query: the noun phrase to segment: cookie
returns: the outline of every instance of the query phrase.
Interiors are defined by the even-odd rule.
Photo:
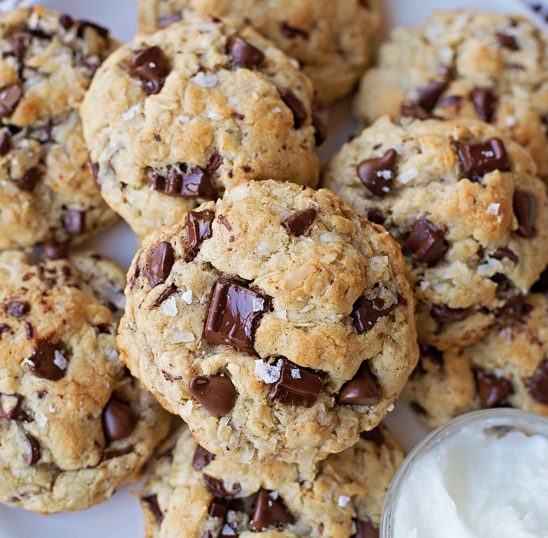
[[[492,123],[507,136],[522,144],[532,153],[543,179],[548,180],[548,41],[546,35],[525,18],[508,15],[462,10],[436,13],[420,27],[395,29],[390,39],[382,46],[377,67],[364,74],[355,104],[355,113],[361,119],[370,123],[382,116],[423,119],[433,117],[448,119],[473,118]]]
[[[117,337],[123,361],[168,410],[184,418],[201,445],[214,454],[227,453],[245,463],[273,455],[312,466],[314,462],[355,443],[361,431],[373,429],[392,407],[417,359],[412,295],[404,274],[405,266],[397,245],[381,227],[360,218],[328,190],[315,191],[292,184],[266,181],[246,183],[228,190],[222,200],[204,204],[178,224],[146,237],[129,270],[125,314]]]
[[[403,247],[417,304],[417,325],[420,342],[443,349],[456,345],[470,345],[480,338],[496,318],[500,309],[517,294],[527,292],[548,263],[548,202],[544,183],[536,175],[536,168],[529,153],[516,143],[505,138],[493,126],[471,119],[447,121],[428,120],[396,125],[383,117],[340,150],[327,165],[322,184],[335,191],[360,214],[384,225]]]
[[[465,348],[453,348],[442,353],[432,348],[424,347],[421,351],[421,358],[418,366],[405,389],[404,395],[424,425],[433,429],[464,413],[476,410],[497,407],[514,407],[548,417],[548,302],[548,295],[536,293],[517,299],[505,309],[495,325],[480,342]]]
[[[133,42],[118,49],[100,68],[85,99],[82,111],[85,135],[105,200],[140,235],[179,221],[185,213],[204,201],[217,199],[225,189],[246,179],[280,179],[313,185],[317,184],[319,166],[316,154],[312,121],[312,85],[291,60],[244,23],[201,18],[189,18],[151,36],[136,38]]]
[[[103,201],[95,185],[82,130],[79,107],[96,69],[116,45],[106,29],[89,22],[48,11],[40,6],[0,14],[0,249],[26,248],[51,239],[61,242],[81,243],[114,223],[117,217]]]
[[[336,2],[329,0],[278,0],[266,2],[258,2],[250,0],[140,0],[140,30],[146,32],[151,32],[180,20],[184,15],[184,10],[189,9],[207,15],[240,17],[244,15],[259,32],[272,41],[284,52],[299,61],[304,71],[314,82],[317,102],[324,106],[349,93],[369,63],[373,47],[373,43],[380,21],[380,8],[377,0],[340,0]]]
[[[386,428],[379,427],[365,435],[352,447],[321,462],[313,475],[303,474],[297,465],[276,461],[251,464],[239,464],[230,459],[217,458],[195,443],[187,429],[178,430],[165,444],[152,464],[151,474],[141,494],[141,503],[145,516],[146,534],[147,538],[215,538],[223,536],[281,536],[285,538],[300,537],[341,537],[378,538],[383,501],[392,478],[404,458],[402,449]]]
[[[119,360],[115,339],[118,312],[123,308],[124,273],[114,264],[94,255],[78,255],[67,259],[49,260],[32,264],[24,254],[12,250],[0,254],[0,398],[0,503],[41,513],[80,510],[105,500],[120,486],[138,477],[141,469],[158,443],[167,435],[169,425],[167,415],[127,372]]]

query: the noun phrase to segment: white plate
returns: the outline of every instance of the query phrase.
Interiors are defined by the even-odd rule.
[[[142,515],[135,497],[137,486],[130,486],[120,490],[107,502],[78,513],[41,516],[0,505],[0,538],[140,538],[144,535]],[[479,9],[511,13],[520,13],[531,18],[536,18],[529,9],[516,0],[420,0],[416,1],[402,0],[384,0],[385,18],[385,32],[397,25],[413,25],[423,20],[434,10],[469,6]],[[116,37],[122,40],[129,40],[135,34],[137,15],[136,0],[42,0],[41,5],[69,13],[79,18],[86,18],[100,23],[109,28]],[[128,267],[137,245],[137,238],[123,222],[92,243],[91,247],[119,262],[124,268]],[[320,150],[323,162],[349,138],[356,126],[350,118],[350,99],[337,105],[330,115],[330,136]],[[387,420],[388,424],[408,450],[425,435],[410,410],[400,404]],[[0,9],[7,9],[18,0],[0,0]],[[22,0],[19,5],[30,5],[38,2]]]

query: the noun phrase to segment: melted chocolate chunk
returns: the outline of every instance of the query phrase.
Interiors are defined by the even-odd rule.
[[[365,440],[373,442],[376,446],[382,446],[385,440],[385,437],[380,427],[377,427],[372,430],[361,432],[360,437]]]
[[[484,175],[495,170],[504,171],[508,171],[510,166],[507,153],[504,144],[500,138],[493,138],[483,143],[477,144],[465,144],[459,143],[456,147],[458,156],[465,173],[469,179],[480,181]]]
[[[42,176],[42,172],[39,167],[34,167],[25,171],[23,175],[18,181],[18,188],[23,191],[28,192],[32,192],[40,180]]]
[[[157,523],[161,523],[164,517],[164,515],[159,505],[158,499],[156,494],[147,496],[143,497],[142,496],[141,500],[146,506],[146,507],[153,516]]]
[[[234,67],[252,69],[259,66],[263,61],[265,57],[262,51],[249,43],[249,42],[238,36],[234,36],[230,38],[228,51],[232,59],[232,64]]]
[[[67,243],[59,243],[53,240],[48,240],[42,244],[42,252],[44,257],[50,260],[54,260],[63,259],[67,257],[68,253],[68,247]]]
[[[397,152],[390,148],[382,157],[365,160],[360,163],[357,167],[357,173],[359,178],[365,187],[373,194],[380,197],[385,196],[389,193],[391,188],[398,156]]]
[[[226,415],[233,409],[237,396],[237,392],[232,382],[229,377],[218,375],[210,376],[199,376],[192,378],[189,384],[189,388],[191,393],[207,411],[216,416],[221,417]]]
[[[379,531],[371,522],[359,519],[353,519],[356,527],[356,534],[351,538],[379,538]]]
[[[160,192],[166,195],[185,198],[193,198],[216,199],[218,196],[218,191],[214,181],[207,169],[196,166],[192,167],[186,163],[179,163],[170,169],[166,177],[154,172],[149,172],[149,178],[152,189]]]
[[[433,305],[430,310],[430,314],[435,321],[442,325],[446,325],[462,321],[468,316],[470,312],[468,308],[461,308],[457,309],[451,308],[445,305]]]
[[[21,88],[17,84],[12,84],[0,88],[0,118],[10,117],[17,107],[18,104],[23,95]]]
[[[241,491],[241,485],[237,482],[232,484],[232,488],[230,492],[225,488],[224,481],[213,477],[204,473],[203,478],[204,483],[209,492],[215,497],[222,498],[232,498],[237,496]]]
[[[474,371],[477,392],[479,396],[481,407],[485,409],[492,408],[500,404],[507,396],[513,392],[512,386],[510,382],[503,378],[499,378],[486,372],[482,369],[476,368]]]
[[[195,470],[200,471],[208,465],[217,457],[198,444],[194,453],[192,462],[192,466]]]
[[[178,291],[177,287],[173,284],[169,284],[171,285],[165,289],[156,300],[155,302],[155,306],[157,307],[161,305],[167,299]]]
[[[449,249],[449,245],[445,239],[445,233],[433,223],[424,217],[420,217],[415,223],[406,241],[406,246],[415,261],[429,265],[433,265],[440,261],[445,255]]]
[[[283,101],[288,107],[292,111],[294,119],[294,128],[299,129],[305,122],[307,118],[307,114],[306,109],[303,104],[294,93],[289,88],[283,88],[279,89],[279,93]]]
[[[419,97],[417,103],[420,108],[429,113],[433,111],[442,95],[448,86],[448,80],[443,80],[441,81],[436,81],[431,83],[419,90]]]
[[[207,343],[215,345],[229,345],[243,352],[255,354],[254,345],[255,332],[263,314],[270,310],[272,302],[271,298],[259,290],[250,289],[235,281],[222,278],[215,284],[205,325],[205,336]]]
[[[310,369],[301,367],[297,365],[285,358],[282,358],[283,363],[279,379],[272,387],[269,394],[270,401],[278,400],[285,404],[297,406],[310,407],[314,404],[325,382],[321,375]]]
[[[536,198],[531,192],[519,190],[515,190],[513,198],[513,209],[517,219],[519,226],[517,230],[517,234],[528,239],[535,237],[537,233],[535,226]]]
[[[192,261],[197,255],[201,244],[205,239],[209,239],[212,234],[212,224],[215,217],[214,211],[210,210],[206,210],[199,212],[192,211],[186,214],[185,227],[187,234],[186,239],[186,243],[188,251],[184,261],[188,262]]]
[[[470,98],[473,104],[478,117],[483,121],[490,123],[494,120],[498,105],[498,99],[494,93],[488,88],[474,88],[470,93]]]
[[[0,156],[4,156],[9,153],[12,147],[12,143],[10,134],[6,132],[5,132],[1,134],[0,139]]]
[[[278,494],[267,490],[261,489],[258,494],[253,517],[250,523],[250,529],[256,532],[260,532],[272,527],[276,528],[280,528],[295,521],[294,518],[285,506]]]
[[[321,146],[327,137],[328,131],[327,122],[322,113],[317,111],[313,110],[312,115],[312,124],[314,129],[314,133],[315,141],[316,146]]]
[[[308,236],[310,232],[318,213],[315,208],[309,208],[309,209],[298,211],[285,219],[282,224],[290,234],[296,237],[303,236]]]
[[[25,401],[24,397],[18,394],[8,395],[0,393],[0,419],[4,419],[16,421],[27,422],[33,421],[30,416],[22,407]]]
[[[10,300],[6,305],[5,310],[7,314],[13,317],[19,318],[24,316],[29,313],[31,308],[29,303],[25,301]]]
[[[353,379],[347,382],[341,389],[338,396],[338,403],[342,405],[374,405],[378,403],[380,399],[380,391],[376,380],[370,369],[368,361],[364,361],[361,365]]]
[[[280,25],[280,30],[284,37],[290,39],[294,39],[299,37],[303,39],[308,39],[309,33],[304,30],[290,25],[287,21],[283,21]]]
[[[513,251],[508,248],[503,247],[496,250],[492,255],[492,257],[498,260],[502,260],[506,258],[510,260],[515,264],[517,265],[519,262],[519,258]]]
[[[165,79],[169,73],[169,68],[168,61],[161,48],[157,46],[153,46],[148,48],[141,50],[134,54],[129,63],[129,74],[140,79],[143,85],[143,89],[148,95],[158,94],[164,85]]]
[[[548,359],[545,359],[540,365],[534,374],[527,380],[526,384],[533,399],[543,404],[548,404]]]
[[[64,364],[59,365],[58,355],[55,351],[60,352],[60,347],[49,342],[49,341],[42,339],[35,341],[34,352],[25,362],[28,363],[32,373],[37,377],[53,381],[57,381],[63,378],[66,374],[68,367]]]
[[[515,36],[502,32],[496,32],[496,37],[498,42],[500,46],[511,50],[516,51],[520,50],[520,47],[515,37]]]
[[[404,118],[408,117],[421,120],[426,120],[432,118],[432,115],[416,104],[407,102],[403,102],[400,107],[399,113],[400,117]]]
[[[27,442],[28,453],[26,459],[29,466],[34,466],[39,460],[41,456],[41,451],[40,446],[36,438],[29,433],[25,433],[25,437]]]
[[[383,211],[377,208],[373,207],[367,209],[367,211],[366,216],[368,220],[376,224],[383,225],[387,218]]]
[[[387,316],[399,305],[396,303],[387,308],[384,308],[385,304],[384,300],[380,298],[376,298],[372,300],[367,299],[361,295],[354,304],[351,316],[354,326],[360,335],[372,329],[380,318]]]
[[[82,235],[85,231],[85,215],[86,217],[85,211],[78,210],[69,208],[66,212],[64,218],[63,224],[65,229],[69,235],[73,236],[77,236]]]
[[[157,24],[158,28],[162,29],[167,27],[174,23],[178,22],[182,20],[182,16],[179,12],[169,16],[164,17],[160,17],[157,22]]]
[[[106,439],[110,442],[117,441],[128,437],[134,429],[137,423],[137,418],[130,405],[114,396],[113,395],[103,410],[102,418],[103,428]]]
[[[172,245],[168,242],[161,242],[151,250],[148,256],[145,270],[145,274],[152,289],[153,288],[162,283],[167,279],[169,275],[174,262],[174,251]]]

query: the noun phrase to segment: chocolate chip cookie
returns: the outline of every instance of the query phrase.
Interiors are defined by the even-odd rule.
[[[442,353],[425,345],[421,350],[421,359],[404,392],[405,397],[426,427],[435,428],[464,413],[482,408],[503,407],[514,407],[548,416],[548,295],[536,293],[519,297],[506,307],[499,317],[496,324],[481,341],[467,348],[453,348]]]
[[[229,453],[232,458],[245,462],[275,454],[282,459],[311,465],[331,453],[341,451],[356,442],[361,431],[373,429],[391,408],[418,359],[411,292],[404,274],[405,266],[397,244],[382,228],[359,217],[328,190],[314,190],[288,183],[266,181],[245,183],[228,190],[222,200],[206,203],[172,227],[147,236],[130,267],[126,311],[120,326],[118,341],[122,360],[168,410],[181,416],[189,425],[200,444],[213,453]]]
[[[386,114],[394,118],[424,118],[438,117],[448,119],[463,117],[475,118],[494,124],[505,134],[525,146],[532,153],[543,179],[548,180],[548,50],[547,34],[538,29],[527,19],[517,16],[461,10],[437,13],[419,27],[408,29],[397,29],[380,50],[378,66],[365,74],[355,104],[356,115],[369,123]]]
[[[248,0],[140,0],[140,29],[145,32],[151,32],[181,19],[185,9],[221,17],[229,16],[236,17],[245,16],[256,29],[272,41],[287,54],[298,60],[304,71],[314,82],[317,102],[325,106],[348,93],[369,63],[373,46],[373,41],[381,19],[378,0],[337,0],[277,0],[266,2]]]
[[[183,536],[182,529],[186,538],[209,538],[262,535],[267,536],[282,535],[286,538],[299,537],[339,537],[378,538],[380,519],[384,498],[392,478],[403,459],[403,451],[387,429],[380,427],[364,435],[354,446],[321,462],[313,475],[304,474],[298,466],[276,460],[248,465],[217,457],[197,445],[186,428],[175,433],[162,447],[153,463],[151,475],[141,494],[141,503],[145,516],[147,536],[151,538],[173,538]]]
[[[114,223],[117,217],[103,201],[95,185],[83,137],[80,117],[78,109],[95,70],[116,45],[106,29],[87,21],[78,20],[37,7],[0,14],[0,249],[29,247],[47,240],[80,243]]]
[[[478,340],[495,320],[501,308],[516,295],[527,292],[548,263],[548,202],[544,183],[536,175],[536,168],[530,154],[516,143],[504,137],[496,128],[476,120],[467,119],[448,121],[426,120],[397,125],[386,118],[382,118],[340,150],[326,167],[322,184],[336,192],[359,213],[383,225],[401,244],[407,261],[417,304],[417,325],[420,342],[443,349],[456,345],[469,345]]]
[[[137,38],[111,55],[99,70],[86,97],[82,110],[85,134],[98,180],[107,203],[125,219],[139,235],[179,221],[186,212],[206,200],[216,200],[226,188],[245,179],[280,179],[313,185],[317,184],[319,166],[316,154],[312,121],[312,85],[296,64],[244,23],[192,17],[151,36]]]
[[[105,500],[120,486],[136,477],[156,446],[168,433],[168,418],[159,405],[129,375],[119,360],[115,340],[118,313],[124,306],[123,288],[125,281],[123,272],[113,263],[95,256],[79,255],[68,259],[48,260],[32,264],[22,252],[6,251],[0,255],[0,423],[0,502],[41,513],[80,510]]]

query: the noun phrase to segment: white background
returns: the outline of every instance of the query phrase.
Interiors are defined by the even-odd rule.
[[[142,516],[135,493],[139,489],[135,485],[121,489],[107,502],[79,513],[40,516],[0,505],[0,538],[140,538],[144,537]],[[134,35],[137,24],[137,0],[42,0],[42,4],[47,7],[71,14],[77,18],[85,18],[99,23],[109,28],[119,40],[129,40]],[[395,25],[412,25],[422,21],[435,9],[453,8],[467,6],[485,10],[518,13],[533,16],[531,12],[516,0],[383,0],[385,15],[385,32]],[[127,269],[137,244],[136,238],[125,224],[121,223],[93,243],[92,247],[117,261]],[[338,105],[332,112],[330,122],[330,136],[321,149],[323,162],[346,141],[354,129],[354,123],[349,118],[350,104],[349,100]],[[407,449],[411,448],[424,434],[410,411],[401,404],[388,418],[387,423]],[[16,0],[0,0],[0,9],[10,8]],[[20,5],[37,3],[23,0]]]

